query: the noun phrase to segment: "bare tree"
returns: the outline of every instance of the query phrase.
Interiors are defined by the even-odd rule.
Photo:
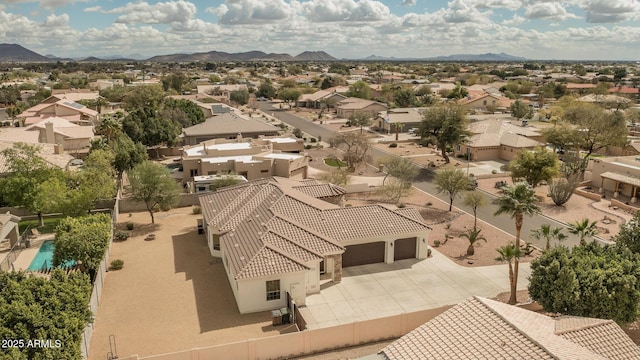
[[[348,132],[339,134],[329,141],[331,146],[344,151],[343,160],[347,163],[349,170],[353,172],[360,165],[366,162],[369,158],[368,150],[371,146],[370,139],[364,134],[352,132]]]

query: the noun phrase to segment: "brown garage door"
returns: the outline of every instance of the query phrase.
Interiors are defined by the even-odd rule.
[[[394,248],[394,261],[399,260],[405,259],[416,258],[416,243],[417,237],[412,237],[414,238],[409,238],[399,239],[395,241]]]
[[[346,246],[346,249],[342,256],[342,267],[347,267],[367,264],[384,262],[385,248],[385,242],[376,242],[372,243]]]

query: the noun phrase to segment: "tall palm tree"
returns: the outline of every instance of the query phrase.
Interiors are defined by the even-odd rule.
[[[466,238],[469,242],[469,246],[467,249],[466,253],[469,257],[470,256],[474,255],[475,251],[475,247],[474,246],[476,242],[481,241],[485,241],[486,243],[487,239],[482,235],[480,235],[481,230],[476,229],[474,228],[475,229],[470,229],[465,233],[460,234],[460,237],[462,237]]]
[[[588,218],[584,218],[580,221],[576,220],[573,224],[569,224],[568,227],[569,233],[577,235],[580,237],[580,245],[586,245],[585,237],[591,237],[597,234],[598,229],[597,228],[597,222],[591,222]]]
[[[541,212],[539,207],[534,203],[538,200],[535,195],[535,191],[527,182],[519,182],[509,186],[503,187],[503,194],[497,199],[498,205],[498,209],[493,215],[509,214],[515,219],[516,233],[514,244],[519,247],[521,231],[524,219],[524,215],[532,216]]]
[[[501,247],[497,249],[499,256],[495,259],[498,261],[504,261],[508,262],[509,269],[510,289],[510,297],[507,303],[513,305],[517,303],[516,293],[517,291],[517,285],[519,265],[519,259],[522,254],[522,252],[519,247],[518,247],[513,244],[508,244],[508,245]]]
[[[562,228],[558,227],[551,228],[550,224],[543,224],[539,229],[535,229],[531,231],[533,237],[538,240],[542,239],[546,239],[546,244],[545,249],[548,250],[550,249],[550,244],[551,240],[555,240],[562,241],[566,239],[567,235],[562,232]]]
[[[485,196],[481,192],[477,191],[468,191],[465,196],[464,200],[464,204],[471,207],[473,212],[474,218],[474,225],[473,230],[477,229],[477,212],[478,208],[486,205],[487,201]]]

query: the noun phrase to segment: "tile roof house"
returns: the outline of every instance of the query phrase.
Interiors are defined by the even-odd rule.
[[[376,355],[367,359],[403,360],[424,359],[500,359],[527,360],[532,359],[589,360],[618,359],[623,360],[640,359],[640,349],[613,320],[568,316],[552,317],[484,298],[476,296],[455,306],[385,347]]]
[[[234,139],[240,134],[246,138],[256,138],[259,136],[276,136],[281,129],[266,123],[264,121],[248,117],[233,111],[229,111],[209,118],[203,122],[183,129],[182,137],[184,145],[194,145],[212,139]],[[224,111],[225,107],[221,107],[219,111]],[[215,112],[215,107],[211,109]]]
[[[98,112],[71,100],[64,98],[59,100],[57,96],[51,96],[39,104],[27,109],[17,116],[23,125],[26,126],[38,123],[50,117],[60,117],[77,124],[92,124],[98,120]]]
[[[39,148],[38,156],[42,158],[47,163],[51,165],[62,169],[66,169],[70,163],[75,158],[62,150],[61,146],[52,144],[36,144]],[[8,141],[4,140],[0,140],[0,177],[7,175],[10,171],[7,165],[5,157],[2,155],[2,151],[6,149],[13,148],[17,142]]]
[[[0,214],[0,243],[8,242],[8,249],[12,248],[14,244],[16,244],[20,236],[19,232],[19,228],[18,224],[21,219],[20,217],[13,215],[9,212],[4,214]]]
[[[337,103],[347,98],[347,97],[335,91],[320,90],[310,94],[303,94],[296,102],[296,107],[303,107],[321,109],[319,108],[333,107]]]
[[[398,132],[406,132],[412,128],[418,128],[423,119],[423,114],[424,108],[395,108],[385,111],[379,112],[374,124],[377,125],[378,129],[391,133],[395,133],[396,129],[392,124],[400,124]]]
[[[477,91],[469,90],[469,96],[460,100],[460,104],[468,110],[488,111],[492,112],[498,109],[504,110],[509,108],[513,100],[506,97],[483,91]]]
[[[606,191],[613,192],[614,199],[622,195],[630,198],[630,203],[636,203],[639,195],[640,181],[640,159],[636,156],[616,156],[618,157],[595,158],[590,161],[590,166],[592,174],[591,179],[593,188],[598,188],[602,195]]]
[[[34,124],[19,128],[7,128],[0,131],[0,140],[13,141],[18,141],[28,143],[56,144],[61,145],[65,151],[86,152],[90,147],[91,140],[95,137],[94,130],[94,126],[80,126],[63,118],[55,117],[49,117]]]
[[[509,121],[505,121],[501,119],[490,119],[477,122],[472,122],[469,127],[469,131],[473,134],[469,138],[467,143],[458,145],[454,149],[454,156],[470,153],[471,161],[501,160],[510,161],[514,159],[519,151],[524,150],[531,150],[544,145],[544,140],[542,135],[537,128],[530,126],[520,126]]]
[[[203,142],[197,145],[183,147],[182,157],[183,179],[185,183],[192,181],[194,176],[212,175],[233,173],[244,176],[247,180],[251,180],[273,176],[278,176],[304,179],[307,175],[308,157],[298,154],[304,147],[302,140],[288,137],[277,137],[254,139],[246,139],[238,137],[234,140],[216,139]]]
[[[204,227],[210,251],[213,256],[222,258],[240,313],[247,313],[282,308],[286,303],[286,292],[299,305],[305,305],[306,295],[320,292],[320,275],[326,273],[335,282],[341,282],[342,267],[381,262],[390,263],[396,260],[410,258],[425,258],[427,253],[427,240],[430,229],[423,221],[416,209],[394,209],[379,205],[344,207],[336,206],[337,201],[325,201],[321,199],[341,197],[345,190],[334,185],[318,183],[314,180],[295,181],[278,177],[271,177],[225,188],[200,196]]]
[[[339,102],[335,105],[336,111],[338,116],[344,118],[348,118],[356,113],[368,113],[370,117],[375,118],[379,112],[388,110],[388,107],[386,104],[374,101],[351,97],[352,98],[347,98]]]

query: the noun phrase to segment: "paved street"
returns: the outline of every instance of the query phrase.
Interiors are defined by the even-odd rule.
[[[299,128],[304,132],[326,141],[336,134],[335,133],[319,125],[313,123],[296,115],[273,108],[270,102],[258,102],[259,108],[269,114],[274,114],[277,118],[290,125]],[[495,198],[492,194],[484,193],[488,201],[488,205],[478,210],[478,217],[484,221],[505,231],[515,236],[515,221],[508,215],[493,216],[498,207],[492,202]],[[522,233],[522,237],[533,242],[537,246],[541,248],[544,247],[544,240],[536,241],[529,238],[530,230],[539,228],[543,224],[552,224],[552,226],[560,226],[566,228],[565,225],[542,215],[535,215],[531,217],[525,217]],[[432,171],[426,169],[422,169],[414,186],[430,194],[439,198],[448,203],[448,195],[437,193],[436,186],[431,181],[434,175]],[[376,148],[371,149],[372,162],[382,157],[392,155],[386,152]],[[565,229],[565,234],[568,234],[568,238],[562,243],[566,246],[573,246],[579,243],[579,237],[569,234]],[[471,209],[463,205],[461,198],[453,202],[455,206],[467,212],[471,213]]]

